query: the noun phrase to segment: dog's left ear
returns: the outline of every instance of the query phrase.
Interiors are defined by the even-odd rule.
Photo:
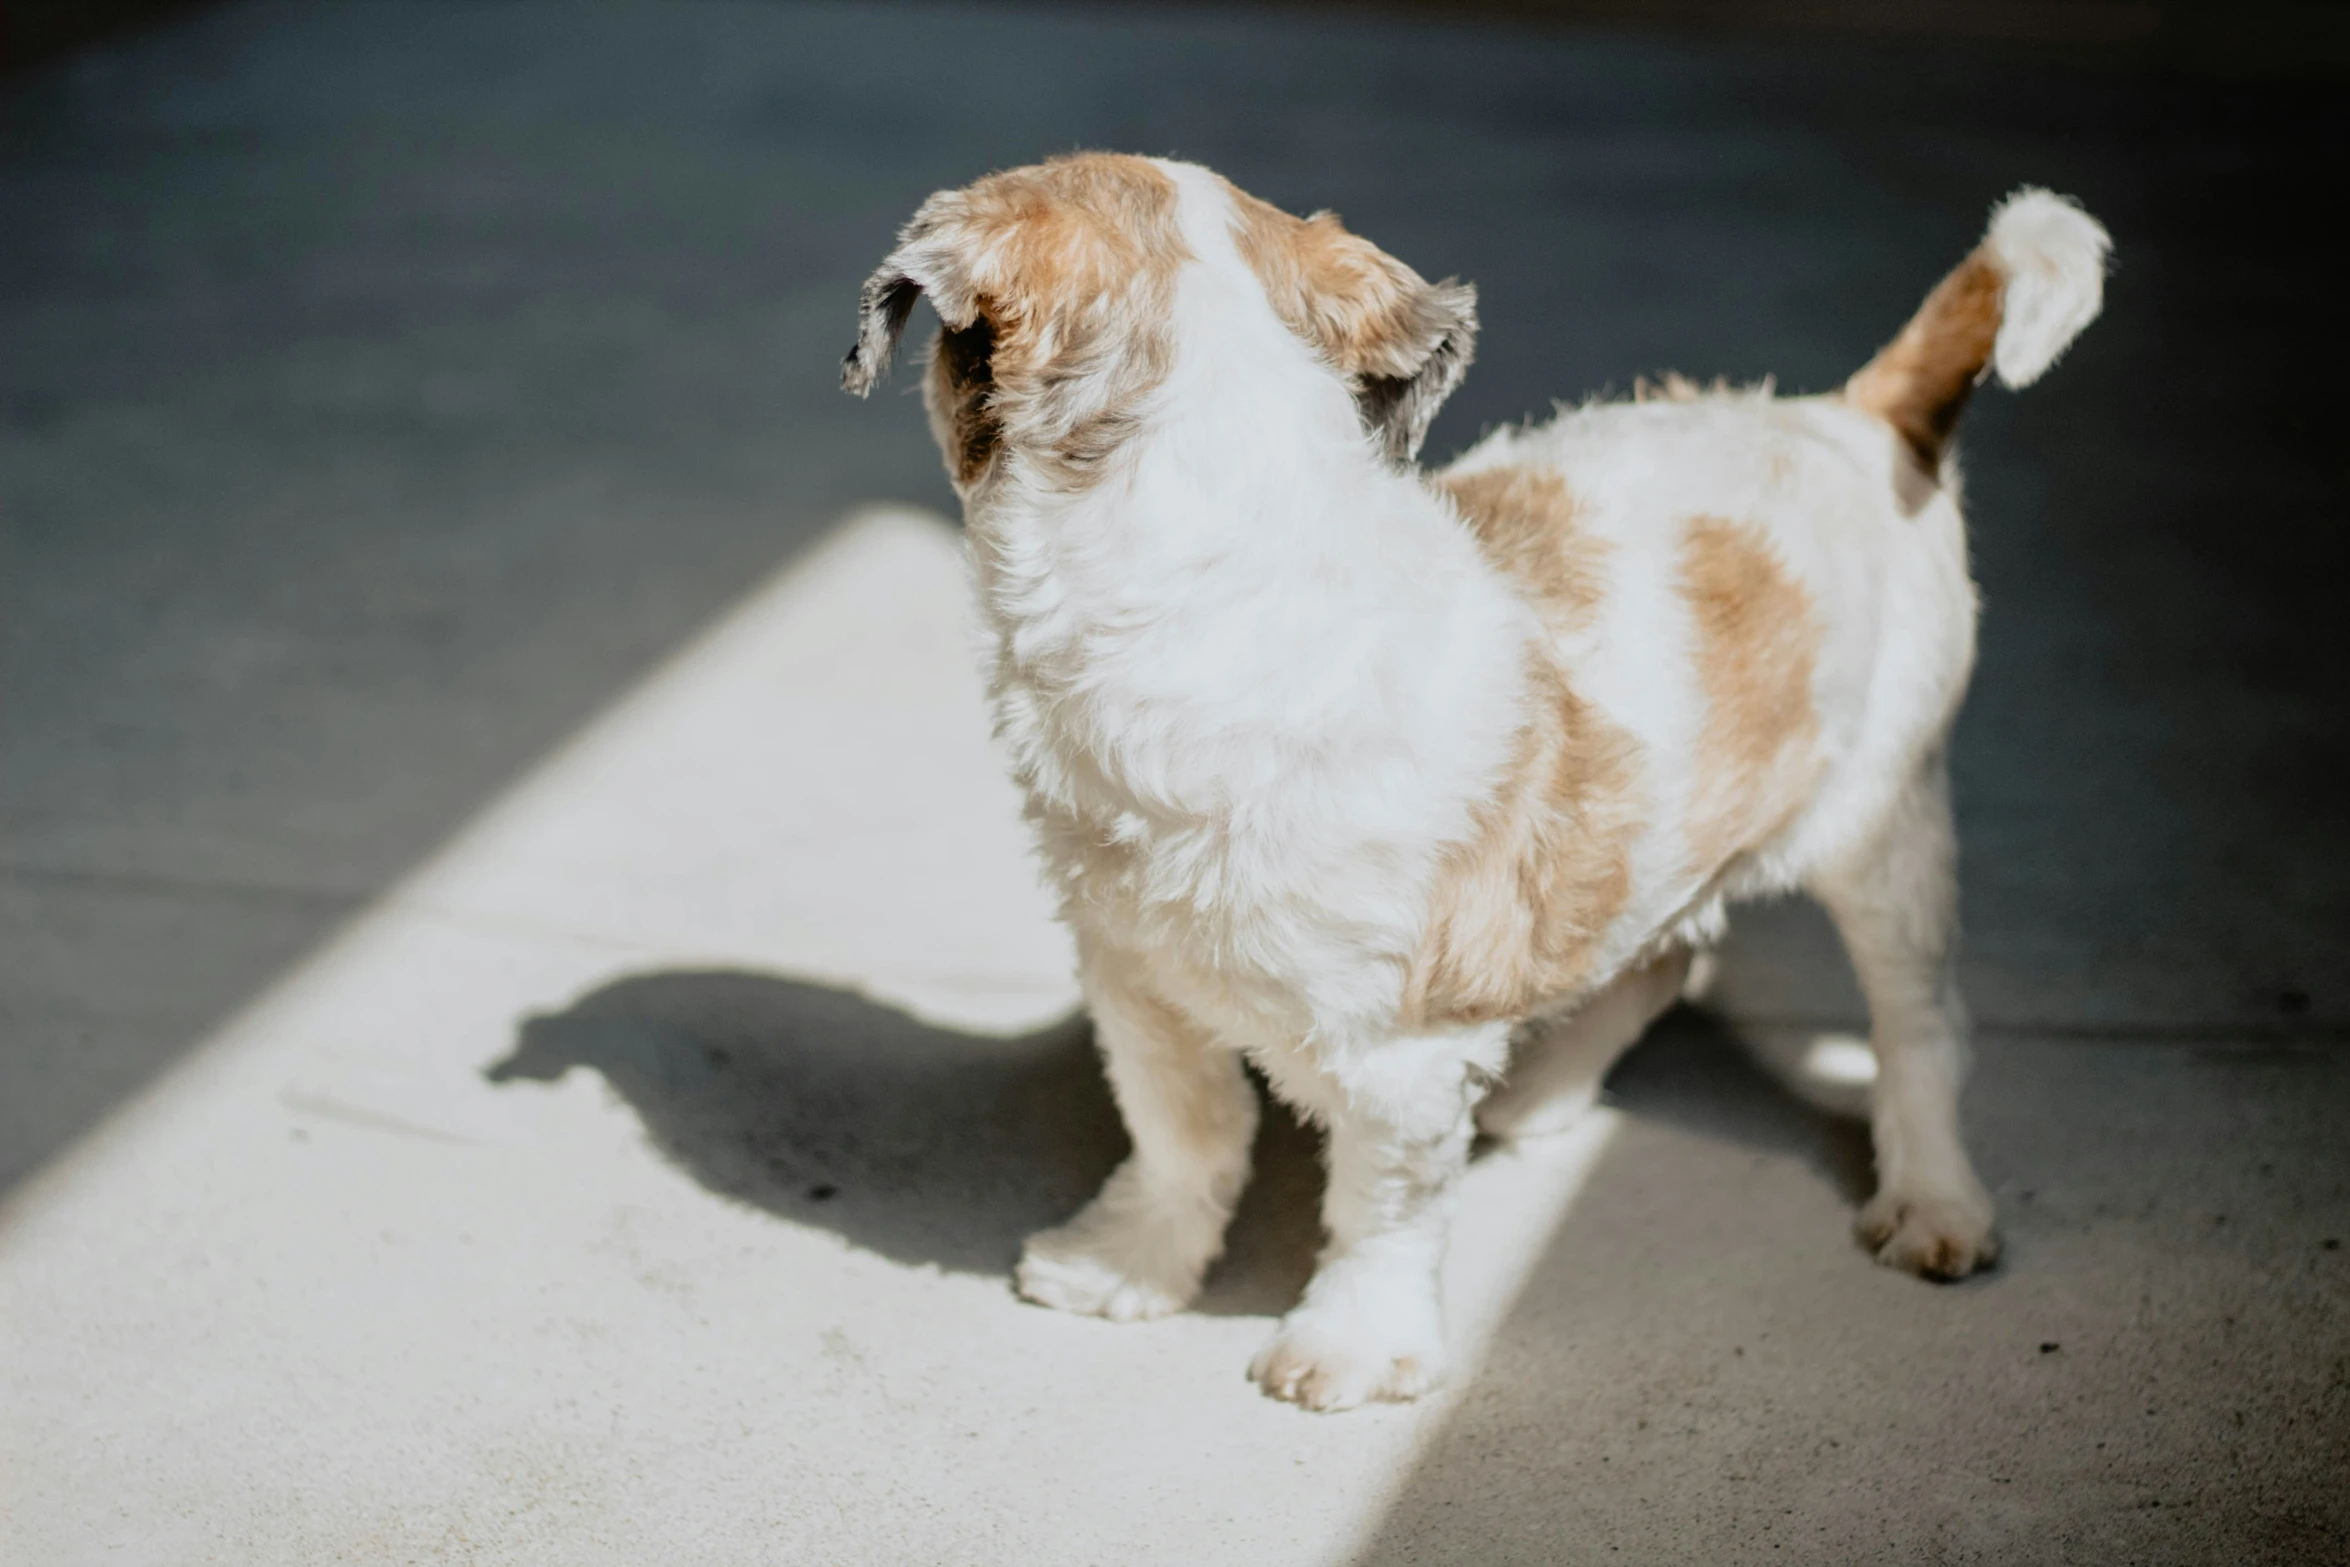
[[[842,389],[862,398],[868,394],[889,366],[923,286],[894,265],[886,265],[866,281],[861,292],[857,337],[842,366]]]
[[[1236,243],[1281,319],[1316,348],[1349,381],[1368,429],[1393,461],[1406,462],[1416,457],[1433,417],[1460,383],[1473,358],[1477,323],[1475,288],[1453,279],[1431,284],[1413,269],[1345,228],[1327,211],[1301,220],[1230,186]]]
[[[866,396],[888,368],[918,298],[927,292],[950,331],[971,327],[979,311],[960,240],[967,218],[965,193],[949,190],[930,197],[902,230],[898,244],[861,289],[857,338],[842,364],[842,387],[856,396]]]

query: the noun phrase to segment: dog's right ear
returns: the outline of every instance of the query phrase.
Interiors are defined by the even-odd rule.
[[[843,362],[842,387],[854,396],[865,397],[886,371],[918,298],[927,292],[942,319],[952,331],[970,327],[977,316],[977,304],[957,240],[965,220],[963,192],[947,191],[930,197],[901,232],[898,245],[865,284],[861,290],[857,338]]]
[[[1449,278],[1434,284],[1372,243],[1346,230],[1334,214],[1323,212],[1301,220],[1228,184],[1234,215],[1234,239],[1241,255],[1257,277],[1275,313],[1347,381],[1367,430],[1388,458],[1401,464],[1415,459],[1434,415],[1463,379],[1473,357],[1478,326],[1475,287]]]

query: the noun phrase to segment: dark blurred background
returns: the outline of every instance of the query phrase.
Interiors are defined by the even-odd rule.
[[[17,58],[0,106],[0,490],[8,565],[0,808],[13,987],[0,1172],[28,1170],[752,581],[856,502],[895,497],[953,510],[918,415],[895,395],[858,406],[833,386],[856,283],[929,190],[1082,144],[1181,154],[1297,211],[1328,206],[1426,273],[1474,279],[1488,324],[1476,369],[1430,438],[1437,459],[1491,427],[1667,369],[1817,390],[1841,381],[1973,239],[1992,200],[2027,179],[2078,195],[2116,234],[2110,312],[2042,387],[1978,400],[1966,437],[1987,634],[1958,753],[1977,1004],[1988,1026],[2338,1035],[2350,1021],[2341,957],[2350,922],[2332,366],[2346,318],[2329,232],[2344,190],[2340,32],[2331,9],[2107,3],[1414,8],[258,4],[10,8]],[[1851,1010],[1814,978],[1826,935],[1799,910],[1753,929],[1731,990],[1752,1011],[1796,1018]],[[114,955],[129,945],[160,970],[120,1018]]]
[[[1989,1066],[1971,1104],[2020,1255],[2052,1259],[2099,1225],[2101,1279],[2185,1277],[2162,1361],[2212,1350],[2145,1472],[2216,1476],[2194,1550],[2147,1524],[2140,1559],[2340,1561],[2350,1438],[2341,1226],[2350,1219],[2350,1072],[2350,641],[2342,633],[2342,218],[2350,44],[2339,7],[2117,0],[1238,6],[391,3],[15,4],[0,79],[0,1191],[35,1174],[770,571],[863,501],[953,506],[904,375],[867,405],[836,391],[858,283],[927,192],[1081,145],[1192,157],[1294,211],[1327,207],[1426,274],[1475,280],[1486,325],[1476,367],[1428,442],[1438,461],[1492,427],[1668,369],[1815,391],[1841,382],[1974,240],[1994,200],[2025,181],[2077,195],[2116,238],[2107,313],[2041,386],[1976,399],[1963,441],[1985,622],[1982,664],[1956,743],[1972,997]],[[1391,1559],[1444,1559],[1445,1509],[1555,1404],[1553,1291],[1505,1338],[1497,1374],[1397,1507]],[[1858,1009],[1825,928],[1799,905],[1742,921],[1721,1005],[1755,1029],[1853,1023]],[[1785,1418],[1689,1458],[1699,1469],[1793,1463],[1808,1419],[1871,1397],[1798,1371],[1750,1392]],[[1585,1224],[1663,1233],[1688,1211],[1640,1209],[1692,1156],[1628,1136]],[[1627,1069],[1624,1102],[1704,1127],[1711,1045],[1686,1033]],[[1560,1495],[1609,1495],[1587,1452],[1489,1516],[1536,1561]],[[2111,1519],[2063,1512],[2081,1472],[2052,1470],[2033,1529],[2063,1515],[2071,1560],[2121,1559]],[[1661,1363],[1576,1407],[1629,1432],[1687,1369]],[[1988,1390],[1968,1449],[1991,1463],[2040,1404]],[[1775,1245],[1676,1302],[1772,1298]],[[2234,1229],[2176,1213],[2179,1175],[2228,1198]],[[1577,1308],[1645,1331],[1659,1307],[1636,1292]],[[2135,1361],[2096,1384],[2119,1410],[2143,1378]],[[2093,1199],[2030,1206],[2069,1169]],[[1683,1472],[1665,1465],[1638,1482],[1670,1499]]]
[[[2223,0],[1459,0],[1289,0],[1285,5],[1260,7],[1302,13],[1388,12],[1460,20],[1506,21],[1547,28],[1601,26],[1647,29],[1935,37],[1988,40],[2202,65],[2226,62],[2306,68],[2340,64],[2345,40],[2338,6],[2270,0],[2231,4]],[[206,0],[20,0],[0,20],[0,68],[21,68],[203,8]]]

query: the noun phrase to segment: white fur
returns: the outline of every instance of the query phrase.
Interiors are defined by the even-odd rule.
[[[1043,1304],[1124,1319],[1178,1310],[1196,1293],[1244,1181],[1256,1114],[1242,1059],[1329,1132],[1328,1243],[1311,1286],[1252,1368],[1266,1390],[1320,1409],[1419,1394],[1445,1369],[1436,1269],[1479,1095],[1509,1064],[1507,1026],[1419,1032],[1401,1022],[1403,971],[1422,938],[1438,866],[1497,783],[1525,715],[1527,654],[1548,632],[1518,586],[1491,567],[1447,500],[1380,455],[1339,377],[1278,320],[1232,242],[1229,196],[1205,170],[1165,164],[1179,187],[1187,261],[1176,284],[1173,366],[1136,433],[1100,482],[1070,492],[1006,453],[964,495],[977,588],[994,648],[993,702],[1083,961],[1083,978],[1134,1151],[1085,1213],[1028,1244],[1018,1287]],[[1540,428],[1496,433],[1458,464],[1538,463],[1566,476],[1587,530],[1608,541],[1606,598],[1594,622],[1557,648],[1578,694],[1639,741],[1648,826],[1634,849],[1631,897],[1605,933],[1592,984],[1544,1004],[1575,1056],[1494,1113],[1510,1129],[1559,1123],[1680,984],[1688,949],[1720,932],[1724,899],[1812,886],[1839,919],[1875,1009],[1884,1187],[1866,1219],[1891,1260],[1915,1264],[1952,1245],[1970,1266],[1990,1249],[1990,1208],[1956,1138],[1961,1019],[1947,977],[1953,917],[1939,750],[1972,661],[1975,604],[1960,513],[1947,488],[1919,487],[1891,430],[1839,400],[1738,395],[1580,409]],[[1817,608],[1825,635],[1813,696],[1829,766],[1811,801],[1764,850],[1712,880],[1689,868],[1685,825],[1703,708],[1675,563],[1681,525],[1693,515],[1733,516],[1759,527]],[[2005,206],[1993,230],[2021,311],[1999,340],[2002,373],[2029,380],[2096,309],[2077,210],[2033,194]]]
[[[2010,196],[1993,214],[1986,241],[2007,277],[1993,363],[2003,384],[2019,388],[2030,384],[2051,367],[2066,347],[2099,313],[2110,242],[2106,231],[2077,205],[2048,191],[2027,187]]]

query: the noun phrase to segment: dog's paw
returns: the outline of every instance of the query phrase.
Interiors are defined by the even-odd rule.
[[[1267,1394],[1318,1411],[1339,1411],[1373,1401],[1409,1401],[1442,1384],[1446,1369],[1442,1331],[1432,1312],[1407,1326],[1366,1320],[1362,1315],[1301,1308],[1289,1316],[1251,1364],[1249,1374]]]
[[[1995,1262],[1998,1251],[1991,1202],[1980,1192],[1908,1192],[1891,1189],[1879,1192],[1863,1209],[1856,1224],[1856,1234],[1882,1264],[1934,1280],[1953,1281]]]
[[[1153,1249],[1136,1238],[1105,1234],[1099,1226],[1075,1223],[1029,1237],[1015,1272],[1016,1289],[1027,1300],[1059,1310],[1122,1322],[1148,1320],[1182,1311],[1197,1296],[1201,1271],[1149,1253]]]

